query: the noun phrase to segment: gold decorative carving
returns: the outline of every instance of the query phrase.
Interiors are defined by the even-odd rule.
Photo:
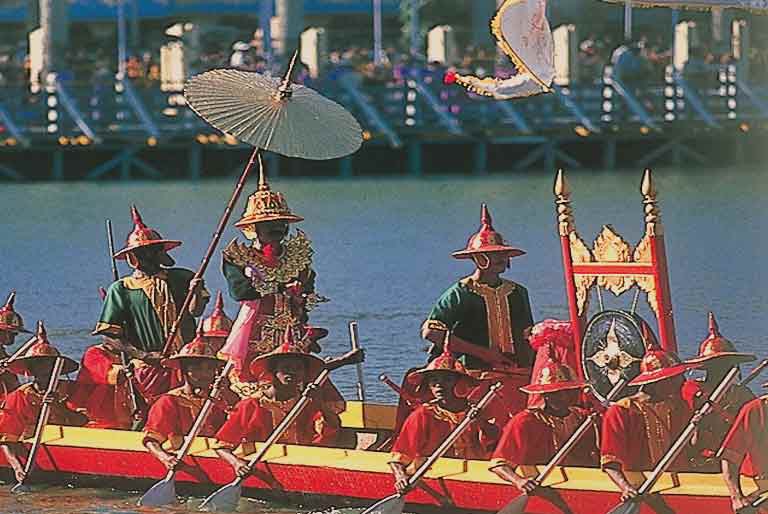
[[[578,314],[582,315],[587,309],[589,297],[589,291],[594,284],[596,279],[595,275],[574,275],[574,281],[576,294]],[[591,251],[574,230],[569,233],[569,242],[571,254],[571,260],[574,265],[593,262],[594,258]]]
[[[659,236],[663,234],[663,227],[661,217],[660,209],[658,205],[657,192],[653,180],[651,169],[646,169],[641,184],[641,193],[643,197],[644,212],[646,227],[646,236]]]
[[[635,277],[636,284],[642,291],[646,293],[648,302],[651,308],[658,319],[658,304],[656,300],[656,284],[653,276],[649,275]],[[638,243],[634,251],[633,258],[635,263],[651,264],[652,260],[650,238],[647,233]]]
[[[575,227],[570,197],[571,195],[570,187],[565,177],[563,170],[561,168],[557,173],[554,186],[554,191],[558,226],[559,236],[566,236],[575,230]]]
[[[596,260],[602,263],[627,263],[631,262],[631,246],[609,225],[605,225],[595,241],[593,248],[593,253]],[[612,292],[617,296],[630,289],[634,283],[634,278],[626,276],[600,276],[597,280],[598,286],[606,289]]]

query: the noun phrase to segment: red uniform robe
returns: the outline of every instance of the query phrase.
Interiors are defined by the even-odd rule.
[[[390,462],[397,462],[406,466],[410,473],[428,458],[465,417],[467,411],[453,413],[443,408],[436,403],[428,403],[415,408],[405,421],[392,449],[392,457]],[[490,455],[490,451],[498,439],[498,430],[485,419],[475,419],[444,456],[463,459],[486,460]]]
[[[252,443],[265,441],[296,403],[299,397],[283,401],[275,400],[263,394],[241,400],[230,413],[226,421],[216,434],[218,447],[233,449],[242,444],[248,445]],[[313,400],[304,409],[297,419],[292,423],[277,441],[286,444],[329,446],[334,444],[340,428],[340,420],[337,414],[320,402]],[[250,452],[253,448],[246,448],[246,452]]]
[[[498,444],[491,458],[491,468],[504,465],[514,468],[519,465],[530,465],[547,464],[555,454],[588,416],[588,410],[573,406],[566,417],[558,417],[546,413],[541,409],[527,409],[514,416],[505,426]],[[582,466],[597,464],[596,430],[588,430],[577,445],[566,458],[565,464]]]
[[[90,420],[86,426],[96,428],[130,429],[132,422],[132,411],[130,395],[125,377],[119,374],[121,363],[120,356],[101,344],[89,347],[84,353],[77,379],[74,385],[74,392],[70,402],[75,406],[83,410]]]
[[[617,465],[624,471],[648,471],[654,467],[687,425],[693,413],[686,403],[680,398],[669,399],[652,403],[648,395],[642,392],[621,400],[607,409],[602,422],[601,443],[601,464],[604,468],[609,465]],[[689,455],[683,452],[672,468],[684,468]]]
[[[37,390],[31,382],[19,387],[7,396],[4,407],[0,411],[0,442],[15,442],[33,435],[40,413],[44,393]],[[66,425],[81,426],[88,420],[82,414],[72,411],[60,401],[52,403],[48,424],[57,425]],[[67,391],[69,384],[60,382],[58,392],[61,397]]]
[[[720,402],[713,406],[713,412],[702,420],[698,427],[695,446],[697,453],[694,462],[698,467],[707,466],[713,471],[720,470],[719,462],[714,457],[729,429],[733,424],[742,406],[756,397],[747,387],[734,385]],[[714,386],[704,382],[695,380],[686,380],[681,391],[681,396],[691,409],[695,410],[701,407],[713,391]],[[750,466],[749,457],[745,462],[743,470],[748,470]]]
[[[150,440],[162,444],[167,441],[171,449],[177,449],[181,447],[184,438],[191,428],[206,399],[187,394],[181,386],[160,396],[150,408],[144,430],[144,443]],[[199,436],[209,437],[213,436],[226,419],[225,403],[219,400],[215,402],[200,430]]]
[[[768,394],[759,398],[754,399],[743,406],[726,436],[723,442],[721,451],[722,457],[734,463],[742,463],[742,473],[760,479],[768,479]],[[747,456],[751,462],[751,470],[745,470],[743,462],[745,463]]]

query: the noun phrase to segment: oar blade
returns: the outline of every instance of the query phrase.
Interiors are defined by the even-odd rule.
[[[177,500],[175,485],[175,480],[171,479],[171,480],[164,479],[155,484],[138,500],[137,505],[142,506],[154,507],[168,505],[176,502]]]
[[[627,501],[622,503],[613,508],[608,514],[639,514],[641,507],[641,501],[638,499]]]
[[[499,510],[497,514],[523,514],[527,505],[530,497],[526,494],[522,494],[512,500],[505,506],[500,510]]]
[[[22,494],[31,492],[31,488],[25,484],[23,483],[17,483],[11,488],[10,492],[13,494]]]
[[[405,503],[404,497],[395,494],[382,500],[365,510],[362,514],[402,514]]]
[[[199,508],[200,511],[215,512],[234,512],[236,509],[242,494],[242,489],[240,484],[229,484],[214,492],[203,501]]]

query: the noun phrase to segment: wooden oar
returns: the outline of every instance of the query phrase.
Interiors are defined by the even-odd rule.
[[[759,498],[747,507],[745,507],[737,511],[736,514],[755,514],[761,506],[768,503],[768,495]]]
[[[495,383],[476,405],[469,410],[464,418],[439,446],[415,472],[408,480],[405,492],[394,494],[381,500],[364,511],[362,514],[402,514],[405,503],[405,496],[421,479],[438,459],[448,451],[469,425],[489,403],[502,386],[502,383]]]
[[[760,374],[768,365],[768,357],[759,363],[738,385],[746,386],[747,385],[760,375]]]
[[[261,160],[260,149],[254,149],[248,162],[221,217],[202,261],[192,280],[198,280],[202,278],[215,251],[234,207],[241,193],[246,181],[247,177],[257,159],[261,165]],[[162,351],[163,356],[168,356],[170,352],[182,320],[190,305],[195,292],[193,289],[188,290],[184,300],[177,312],[177,316],[169,332]]]
[[[359,401],[364,402],[365,400],[365,394],[364,379],[362,363],[356,363],[357,381],[357,395]],[[349,331],[352,350],[356,350],[360,348],[359,344],[358,325],[356,321],[349,322]]]
[[[450,332],[447,332],[447,341],[448,352],[465,354],[480,359],[493,366],[499,367],[494,370],[515,375],[530,375],[530,370],[526,368],[516,368],[510,367],[510,360],[500,352],[493,349],[483,347],[462,341],[454,337],[450,339]]]
[[[247,473],[243,476],[239,476],[231,482],[220,488],[205,499],[198,509],[211,512],[224,511],[234,511],[240,499],[242,490],[242,483],[258,462],[265,456],[267,452],[277,441],[302,412],[311,400],[311,394],[323,384],[330,374],[330,370],[325,368],[313,382],[307,385],[296,403],[261,446],[258,452],[248,459]]]
[[[21,345],[18,349],[14,351],[12,355],[7,358],[0,361],[0,371],[4,371],[4,370],[10,362],[18,358],[26,352],[34,343],[38,341],[38,336],[34,335],[27,341]]]
[[[29,477],[34,466],[35,458],[41,444],[43,431],[49,420],[51,404],[43,402],[37,422],[35,430],[33,443],[24,468],[24,478],[20,481],[11,489],[11,493],[20,493],[28,490],[24,483]],[[57,357],[54,363],[51,376],[45,394],[48,395],[53,394],[59,383],[59,378],[65,362],[62,357]]]
[[[549,475],[565,458],[578,443],[586,432],[593,424],[599,414],[593,411],[572,434],[569,438],[533,480],[539,487]],[[523,514],[531,496],[527,493],[523,493],[512,500],[497,513],[500,514]],[[609,402],[615,398],[623,389],[628,380],[622,378],[612,389],[606,397],[605,401]]]
[[[209,396],[204,403],[191,428],[184,438],[183,443],[176,455],[179,464],[187,454],[194,440],[197,436],[206,420],[220,391],[223,380],[227,377],[235,361],[229,360],[214,380]],[[146,506],[155,507],[169,504],[176,501],[175,475],[177,470],[175,468],[168,471],[165,478],[153,485],[138,501],[138,506]]]
[[[385,374],[381,374],[379,377],[380,381],[389,387],[410,407],[414,407],[418,403],[418,399],[404,392],[400,386],[395,383]]]
[[[693,435],[701,418],[712,411],[714,404],[718,403],[735,382],[739,372],[738,366],[734,366],[718,385],[703,405],[695,412],[687,426],[654,468],[650,476],[646,479],[638,490],[638,496],[628,501],[621,503],[612,509],[608,514],[636,514],[640,512],[643,496],[649,493],[661,476],[669,467],[682,451]]]

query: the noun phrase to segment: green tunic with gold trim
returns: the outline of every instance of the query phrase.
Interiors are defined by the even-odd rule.
[[[522,333],[534,324],[527,289],[521,285],[503,278],[500,285],[493,287],[477,282],[471,276],[460,280],[443,293],[429,314],[425,324],[428,328],[443,330],[452,329],[454,334],[467,342],[498,351],[513,359],[519,367],[532,367],[535,353]],[[462,357],[467,368],[482,369],[489,367],[483,361],[471,356],[466,355]],[[430,354],[430,359],[436,356]]]
[[[93,333],[123,338],[143,351],[162,351],[168,334],[177,315],[176,306],[183,304],[190,282],[194,275],[192,271],[180,268],[170,268],[150,277],[141,273],[119,279],[110,286],[104,301],[102,311]],[[172,351],[178,350],[183,344],[192,340],[195,334],[195,320],[188,312],[182,319],[177,340],[173,345]],[[202,295],[207,297],[208,293],[204,288]]]

